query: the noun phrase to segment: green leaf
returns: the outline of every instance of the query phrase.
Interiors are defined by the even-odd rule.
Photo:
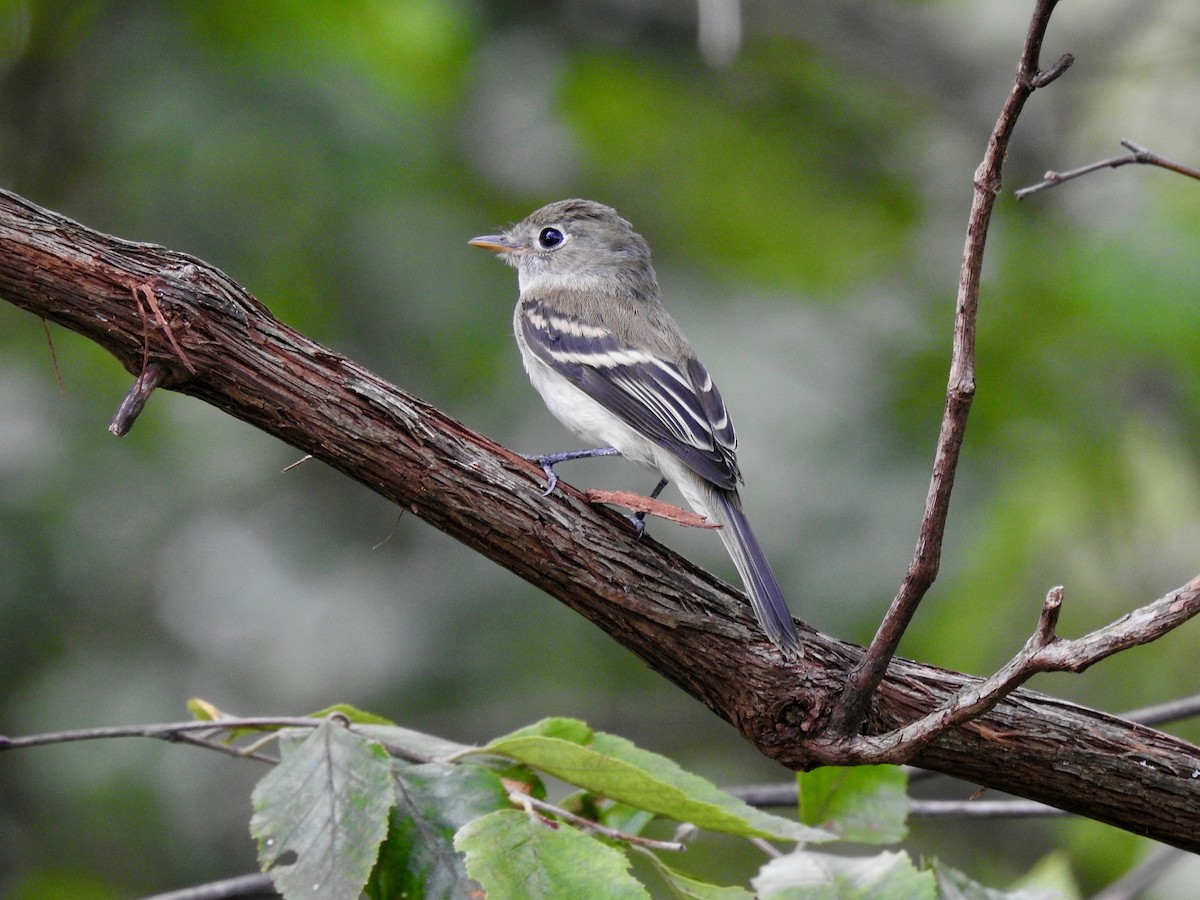
[[[739,886],[722,886],[700,881],[693,877],[679,872],[665,864],[657,854],[647,852],[642,856],[654,865],[656,870],[665,881],[673,896],[685,900],[753,900],[753,894]]]
[[[506,755],[576,786],[656,814],[718,832],[780,840],[821,841],[834,839],[830,834],[757,810],[715,787],[711,782],[685,771],[668,758],[641,749],[622,738],[577,727],[564,727],[560,719],[545,732],[577,739],[544,736],[540,723],[493,741],[478,751]],[[580,743],[590,737],[590,743]]]
[[[388,827],[388,814],[395,802],[389,756],[381,745],[330,721],[318,726],[255,787],[252,796],[254,812],[249,829],[258,842],[260,865],[287,900],[304,897],[357,900],[369,876]]]
[[[190,698],[186,704],[187,711],[195,721],[218,721],[224,715],[218,707],[214,704],[201,698]]]
[[[512,738],[536,736],[556,738],[580,745],[587,745],[594,739],[594,730],[584,722],[577,719],[561,717],[548,717],[532,724],[516,730],[498,739],[503,740]]]
[[[394,774],[397,802],[392,814],[389,832],[365,893],[376,900],[401,897],[456,898],[468,896],[471,887],[462,856],[454,850],[454,834],[464,825],[493,811],[510,808],[505,787],[494,772],[477,765],[424,764],[399,768]]]
[[[463,827],[455,837],[455,847],[466,854],[466,868],[471,877],[478,881],[489,897],[534,897],[549,900],[601,896],[608,900],[649,900],[649,892],[628,872],[629,861],[624,854],[600,841],[567,826],[547,824],[537,817],[518,810],[504,810],[489,814]]]
[[[881,765],[846,767],[830,766],[797,775],[801,822],[830,830],[846,840],[874,844],[892,843],[902,840],[907,834],[906,820],[908,810],[907,777],[901,767]]]
[[[769,861],[751,882],[762,900],[870,900],[936,900],[935,878],[931,872],[917,870],[907,855],[901,852],[886,852],[874,857],[860,858],[838,857],[810,851],[800,851]]]

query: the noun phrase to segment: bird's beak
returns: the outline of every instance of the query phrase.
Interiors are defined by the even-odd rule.
[[[513,253],[518,249],[518,245],[507,236],[501,235],[488,235],[476,237],[468,241],[468,245],[503,254]]]

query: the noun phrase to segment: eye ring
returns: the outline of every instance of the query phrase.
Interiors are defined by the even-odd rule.
[[[538,243],[541,248],[547,250],[552,250],[561,245],[565,240],[565,236],[560,229],[551,226],[541,229],[538,236]]]

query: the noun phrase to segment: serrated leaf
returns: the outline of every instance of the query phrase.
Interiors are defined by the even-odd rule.
[[[906,821],[908,809],[907,776],[900,767],[886,765],[845,767],[827,766],[797,775],[801,822],[833,831],[845,840],[871,844],[896,843],[907,835]]]
[[[308,714],[307,718],[327,718],[333,715],[340,715],[350,722],[357,725],[377,725],[386,726],[395,724],[390,720],[376,714],[361,710],[349,704],[338,703],[312,713]]]
[[[458,828],[495,810],[511,808],[500,776],[485,768],[473,765],[424,764],[398,768],[394,774],[397,803],[392,815],[388,833],[366,891],[370,897],[382,900],[399,897],[446,898],[452,900],[469,895],[470,885],[462,855],[455,851],[453,841]]]
[[[932,872],[917,870],[907,855],[901,852],[885,852],[873,857],[859,858],[839,857],[811,851],[800,851],[772,860],[763,866],[751,883],[762,900],[863,900],[936,900],[936,883]]]
[[[547,825],[539,818],[522,811],[504,810],[489,814],[463,827],[455,838],[454,846],[466,854],[466,870],[483,888],[489,897],[534,897],[549,900],[602,896],[607,900],[649,900],[649,892],[628,872],[629,861],[623,853],[571,827]],[[597,894],[598,886],[602,886],[603,894]]]
[[[357,900],[373,868],[380,845],[387,831],[389,811],[395,803],[389,756],[379,743],[355,734],[340,725],[324,721],[297,746],[253,789],[254,814],[249,829],[258,842],[260,865],[286,899]]]
[[[834,839],[831,834],[752,808],[699,776],[686,772],[670,759],[641,749],[621,737],[595,732],[588,746],[523,730],[491,742],[480,751],[507,755],[576,786],[655,814],[718,832],[780,840],[821,841]]]

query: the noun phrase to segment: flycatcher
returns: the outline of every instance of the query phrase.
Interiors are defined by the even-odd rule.
[[[615,453],[658,472],[662,479],[654,496],[671,480],[694,510],[715,524],[748,592],[757,619],[767,636],[790,658],[803,656],[797,630],[778,584],[742,510],[737,486],[742,480],[736,459],[736,437],[726,407],[710,376],[660,300],[648,243],[614,209],[595,202],[573,198],[545,206],[501,234],[476,237],[468,243],[493,252],[517,269],[520,295],[513,322],[525,370],[552,414],[583,440],[603,445],[603,449],[538,457],[549,478],[548,493],[557,481],[552,465],[566,459]]]

